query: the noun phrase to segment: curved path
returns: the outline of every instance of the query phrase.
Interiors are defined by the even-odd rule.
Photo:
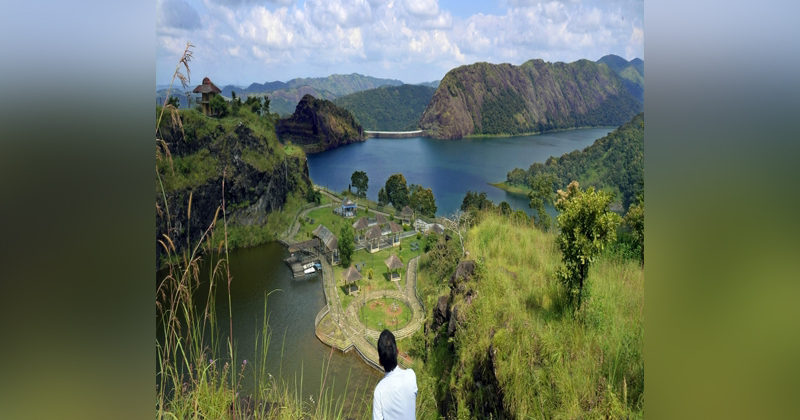
[[[378,362],[377,348],[369,340],[376,341],[381,331],[370,330],[358,319],[356,302],[363,299],[355,299],[344,312],[338,294],[332,266],[325,259],[321,258],[323,285],[324,292],[327,305],[321,309],[315,321],[315,331],[318,338],[324,343],[341,351],[346,352],[354,347],[367,364],[383,372]],[[403,291],[398,284],[398,290],[383,290],[369,292],[366,296],[367,300],[385,296],[401,299],[407,303],[412,311],[412,318],[406,326],[394,332],[396,339],[408,337],[421,328],[424,322],[424,310],[415,293],[417,264],[419,256],[410,259],[406,266],[406,286]],[[282,241],[286,244],[291,244],[297,242],[292,239],[299,230],[298,218],[305,216],[309,212],[320,208],[329,207],[330,203],[300,211],[296,217],[292,227],[286,234]],[[333,325],[338,331],[334,334],[337,338],[327,336],[319,327],[324,319],[327,325]],[[408,368],[409,361],[401,357],[398,361],[404,366]],[[328,195],[327,191],[319,190]]]

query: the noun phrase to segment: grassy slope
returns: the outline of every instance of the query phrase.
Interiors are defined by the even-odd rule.
[[[435,419],[442,399],[450,393],[461,416],[474,417],[483,414],[470,411],[482,400],[496,398],[475,383],[473,372],[485,366],[490,345],[496,350],[496,376],[502,390],[505,411],[515,418],[621,417],[629,413],[635,417],[643,416],[644,396],[644,271],[638,264],[602,259],[591,269],[592,295],[587,311],[578,319],[563,309],[560,287],[554,277],[560,258],[553,236],[527,226],[515,226],[502,216],[489,215],[481,224],[471,230],[468,245],[470,257],[480,261],[481,280],[477,281],[477,297],[466,311],[466,320],[453,339],[455,354],[450,353],[444,340],[430,350],[427,365],[418,369],[421,413]],[[447,289],[429,279],[423,269],[420,280],[422,290]],[[517,279],[504,272],[501,268],[517,273]]]

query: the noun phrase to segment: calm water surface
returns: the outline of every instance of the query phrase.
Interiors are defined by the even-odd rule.
[[[268,293],[266,309],[269,327],[272,337],[268,354],[267,371],[276,376],[280,375],[291,384],[296,383],[299,391],[302,376],[302,394],[305,401],[311,396],[317,401],[319,394],[323,361],[327,370],[330,357],[330,365],[326,387],[334,386],[333,394],[336,398],[344,396],[351,401],[367,387],[367,397],[371,396],[375,386],[382,376],[379,372],[367,366],[354,351],[344,355],[321,343],[314,333],[314,319],[325,303],[321,277],[315,276],[308,280],[294,280],[290,270],[281,259],[289,256],[285,247],[275,241],[261,246],[230,251],[230,268],[233,279],[231,285],[231,300],[234,340],[237,351],[237,365],[243,360],[254,361],[256,332],[260,335],[263,323],[265,298]],[[227,342],[229,329],[227,285],[223,283],[218,287],[215,298],[221,343]],[[201,270],[201,279],[207,281],[200,286],[195,296],[196,308],[203,308],[208,295],[208,270],[215,257],[206,255]],[[246,370],[243,392],[252,391],[252,362]],[[350,381],[346,395],[343,389],[350,375]]]
[[[507,173],[516,167],[527,169],[533,162],[543,162],[551,156],[556,156],[589,146],[596,140],[612,132],[613,128],[593,128],[530,136],[449,140],[442,140],[426,138],[394,139],[371,138],[366,141],[332,149],[321,153],[308,155],[309,174],[315,183],[339,191],[347,189],[352,173],[357,170],[365,171],[369,178],[368,198],[377,201],[378,192],[390,175],[400,172],[405,176],[408,184],[415,183],[431,188],[435,196],[439,214],[450,214],[459,208],[467,190],[486,191],[489,198],[497,204],[505,200],[515,209],[522,209],[531,214],[527,198],[493,187],[487,183],[505,181]]]

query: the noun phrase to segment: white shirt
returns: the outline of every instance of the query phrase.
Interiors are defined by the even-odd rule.
[[[393,370],[385,374],[384,378],[379,382],[374,391],[373,408],[373,420],[392,419],[415,419],[416,398],[418,389],[416,382],[416,375],[412,369],[403,369],[398,366]]]

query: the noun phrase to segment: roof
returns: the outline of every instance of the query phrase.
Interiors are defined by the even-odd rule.
[[[398,269],[403,267],[403,264],[395,254],[392,254],[384,261],[387,266],[390,270]]]
[[[332,251],[338,247],[338,239],[324,225],[320,224],[312,233],[320,239],[325,245],[328,251]]]
[[[361,279],[362,277],[361,275],[354,266],[351,266],[343,272],[342,276],[345,281],[346,284],[352,283],[357,281]]]
[[[195,93],[208,93],[210,92],[221,93],[221,90],[212,83],[208,77],[204,77],[202,84],[197,86],[193,91]]]
[[[345,198],[343,202],[342,201],[342,206],[348,206],[346,207],[355,206],[355,203],[351,200],[349,198]]]
[[[366,235],[366,239],[369,240],[380,238],[382,234],[380,227],[378,225],[374,225],[367,231]]]
[[[413,210],[408,206],[406,206],[402,209],[401,214],[404,217],[412,217],[413,215]]]
[[[431,224],[429,228],[426,232],[427,233],[432,231],[437,234],[441,234],[444,233],[444,230],[442,226],[438,224],[434,223],[435,224]]]
[[[397,233],[403,231],[403,229],[400,225],[393,221],[388,222],[389,228],[390,228],[392,233]]]
[[[288,249],[289,252],[292,253],[302,250],[312,249],[319,246],[319,241],[318,237],[313,239],[301,242],[291,245]]]
[[[376,222],[379,224],[386,224],[388,221],[386,217],[382,214],[378,213],[376,213]]]
[[[353,228],[357,230],[361,230],[365,229],[369,227],[368,221],[364,217],[360,217],[354,224],[353,222]]]

